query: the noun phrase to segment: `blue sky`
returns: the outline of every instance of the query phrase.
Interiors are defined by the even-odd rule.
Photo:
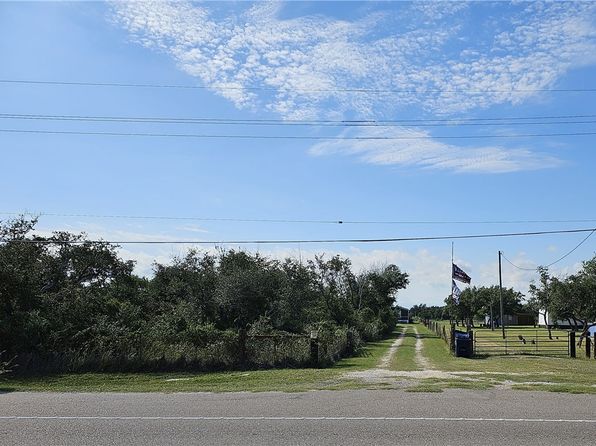
[[[58,131],[210,134],[392,139],[229,139],[11,133],[0,131],[1,177],[0,212],[270,219],[372,221],[594,220],[590,222],[492,224],[318,224],[131,219],[41,216],[39,232],[66,229],[112,240],[207,240],[365,238],[488,233],[595,227],[594,197],[595,135],[534,137],[516,135],[596,132],[595,92],[569,92],[596,88],[596,3],[330,2],[249,3],[73,2],[0,2],[0,79],[198,86],[194,89],[40,85],[0,82],[0,114],[207,118],[300,121],[376,120],[401,121],[386,127],[209,125],[0,119],[0,129]],[[360,245],[252,245],[247,248],[276,256],[349,255],[358,270],[390,261],[411,274],[411,286],[398,297],[401,304],[440,304],[450,290],[450,241]],[[527,238],[456,241],[456,261],[478,285],[497,283],[497,250],[524,268],[550,263],[580,243],[585,233]],[[181,245],[125,245],[121,255],[136,260],[139,273],[149,274],[153,260],[164,262],[189,248]],[[569,274],[595,252],[596,235],[552,269],[555,274]],[[535,274],[503,264],[504,284],[525,292]],[[580,115],[586,118],[487,121],[478,119]],[[491,122],[501,125],[464,125]]]

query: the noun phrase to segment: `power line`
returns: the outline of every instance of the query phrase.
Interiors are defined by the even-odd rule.
[[[195,221],[240,222],[271,223],[297,223],[320,224],[371,225],[408,225],[412,224],[421,225],[469,224],[546,224],[569,223],[591,223],[596,222],[596,219],[578,219],[506,220],[355,220],[333,219],[297,219],[263,218],[217,217],[183,216],[134,215],[110,214],[75,213],[29,212],[25,211],[17,212],[0,211],[0,215],[22,215],[56,217],[83,218],[128,219]]]
[[[421,241],[466,239],[497,238],[523,236],[533,236],[555,234],[580,233],[585,232],[595,232],[596,228],[591,228],[587,229],[578,229],[545,231],[525,232],[482,234],[451,235],[447,236],[428,236],[393,238],[347,239],[316,239],[294,240],[243,240],[215,241],[195,240],[123,240],[119,241],[97,240],[60,240],[38,239],[22,239],[12,240],[5,238],[0,238],[0,242],[10,242],[30,244],[73,244],[96,243],[108,243],[117,245],[130,244],[177,244],[200,245],[225,245],[264,244],[326,244],[349,243],[377,243],[398,242]]]
[[[237,119],[215,118],[179,117],[116,116],[66,115],[25,114],[0,113],[0,119],[48,121],[100,122],[133,123],[184,124],[207,125],[236,125],[259,126],[302,126],[333,127],[337,126],[346,127],[390,127],[407,125],[415,123],[419,127],[487,126],[540,125],[564,125],[595,124],[596,120],[584,120],[588,118],[596,118],[596,115],[585,115],[546,117],[476,118],[412,120],[298,120],[287,121],[280,119]]]
[[[489,121],[516,120],[545,120],[595,118],[596,114],[582,114],[580,115],[551,115],[498,117],[472,118],[461,117],[453,118],[439,118],[399,119],[387,120],[383,119],[335,120],[315,120],[293,119],[275,119],[271,118],[263,119],[245,119],[194,117],[177,117],[173,118],[161,117],[140,117],[137,119],[172,119],[176,120],[220,121],[241,122],[288,123],[310,123],[314,124],[325,123],[392,123],[433,122]],[[92,117],[94,116],[76,115],[59,115],[27,114],[3,113],[0,116],[21,116],[25,117],[29,116],[38,117],[52,116],[63,117]],[[126,119],[132,117],[122,116],[115,119]],[[112,118],[109,116],[96,116],[99,118]]]
[[[302,89],[293,87],[291,92],[314,93],[353,93],[376,94],[413,94],[464,93],[476,94],[497,93],[521,93],[544,92],[569,93],[579,93],[596,92],[596,88],[553,88],[519,89],[515,88],[509,89],[486,89],[482,90],[462,89],[374,89],[358,88]],[[0,79],[0,83],[9,84],[42,85],[97,87],[142,88],[177,89],[219,90],[240,91],[258,91],[279,92],[279,88],[259,86],[224,86],[220,85],[212,86],[154,83],[128,83],[106,82],[71,81],[32,80],[28,79]]]
[[[572,249],[562,256],[556,260],[544,266],[547,268],[561,261],[567,257],[580,247],[583,244],[596,232],[596,227],[581,241]],[[501,256],[510,264],[516,268],[521,270],[530,271],[536,271],[538,268],[529,268],[521,267],[515,264],[505,257],[501,251]]]
[[[103,136],[157,137],[162,138],[188,138],[211,139],[254,139],[277,140],[359,140],[363,141],[380,140],[415,140],[438,139],[491,139],[514,138],[541,137],[574,136],[587,136],[596,135],[596,132],[585,132],[521,134],[477,135],[468,135],[450,136],[446,135],[432,136],[329,136],[289,135],[234,135],[212,134],[174,133],[125,132],[74,131],[66,131],[44,130],[35,129],[31,130],[13,129],[0,129],[0,133],[43,134],[68,135]]]

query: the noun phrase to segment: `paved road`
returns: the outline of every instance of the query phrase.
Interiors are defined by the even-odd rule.
[[[238,445],[319,445],[342,444],[366,445],[403,444],[419,445],[452,444],[456,445],[501,444],[512,445],[591,444],[596,436],[596,396],[496,390],[478,391],[451,390],[441,394],[424,394],[377,390],[297,393],[161,394],[10,393],[0,394],[0,445],[192,445],[215,444]]]

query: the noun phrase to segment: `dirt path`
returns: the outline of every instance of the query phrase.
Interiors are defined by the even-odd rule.
[[[388,369],[395,354],[397,350],[402,343],[404,339],[405,333],[408,327],[404,327],[404,328],[396,340],[392,344],[386,354],[382,357],[377,366],[376,369]]]
[[[419,378],[417,379],[432,378],[446,379],[477,374],[474,372],[450,373],[432,369],[429,361],[422,354],[423,343],[422,338],[415,327],[413,327],[417,340],[415,349],[416,351],[416,361],[418,365],[422,370],[414,371],[394,371],[389,369],[392,360],[396,352],[403,342],[408,327],[404,327],[398,338],[394,341],[389,349],[379,362],[377,368],[359,371],[349,372],[344,375],[345,378],[355,378],[370,382],[390,382],[396,384],[396,378]]]
[[[423,339],[418,332],[417,328],[414,328],[416,339],[416,343],[415,348],[416,356],[415,360],[418,366],[424,371],[428,371],[434,369],[430,363],[427,358],[423,355],[422,351],[423,347]]]

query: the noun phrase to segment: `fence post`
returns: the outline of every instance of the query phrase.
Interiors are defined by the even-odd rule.
[[[589,334],[587,334],[586,339],[585,352],[586,350],[586,358],[589,359],[591,358],[591,340]]]
[[[450,331],[450,349],[451,351],[455,351],[455,324],[451,324]]]
[[[568,335],[569,341],[569,356],[572,358],[576,358],[576,353],[575,336],[575,332],[571,331],[570,331]]]
[[[593,338],[594,346],[594,359],[596,359],[596,333],[594,333],[594,340]]]
[[[238,343],[240,359],[240,364],[244,367],[247,363],[247,332],[245,329],[241,328],[238,332]]]
[[[310,335],[310,360],[313,367],[318,367],[319,363],[319,351],[318,334],[317,332],[313,330]]]

